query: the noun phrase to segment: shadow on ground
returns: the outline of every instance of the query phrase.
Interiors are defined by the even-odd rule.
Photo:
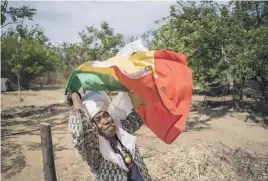
[[[29,151],[41,150],[41,143],[29,142],[28,142],[26,146]],[[69,148],[65,145],[60,144],[62,143],[53,143],[53,150],[54,152],[57,151],[69,150]]]
[[[51,124],[52,135],[63,134],[63,129],[67,129],[68,108],[60,105],[50,105],[50,109],[45,109],[40,116],[34,112],[41,109],[40,107],[36,107],[34,106],[29,117],[13,117],[9,119],[2,118],[1,125],[1,136],[2,140],[1,147],[1,173],[5,173],[3,175],[4,178],[9,178],[18,173],[22,171],[26,166],[26,162],[24,153],[25,149],[32,151],[37,150],[41,150],[41,143],[36,142],[32,142],[32,140],[28,140],[20,144],[13,141],[19,135],[33,135],[40,136],[40,122],[46,122]],[[55,143],[53,143],[53,147],[55,152],[69,149],[66,144],[60,141],[65,137],[64,136],[55,138],[59,140]]]
[[[243,111],[245,111],[249,113],[246,118],[245,121],[245,122],[250,121],[254,121],[256,123],[263,125],[264,127],[268,127],[268,102],[245,102],[243,103],[245,108]]]
[[[211,129],[209,122],[213,119],[218,119],[227,115],[232,115],[232,113],[246,113],[246,117],[243,121],[252,121],[266,128],[268,127],[268,101],[259,102],[253,101],[246,101],[240,102],[240,109],[234,109],[234,104],[232,100],[224,98],[208,95],[205,101],[201,100],[197,101],[193,101],[191,109],[191,113],[186,124],[185,132],[190,131],[200,131],[206,129]],[[207,95],[203,91],[202,94]]]
[[[5,178],[9,178],[18,173],[26,166],[26,162],[25,157],[23,153],[21,145],[15,143],[7,139],[2,139],[1,146],[1,173],[5,173]]]
[[[185,126],[184,132],[193,131],[199,131],[211,129],[209,122],[213,120],[214,119],[218,119],[225,116],[231,112],[232,112],[232,105],[230,101],[205,101],[207,102],[199,101],[195,101],[192,105],[189,117],[186,123],[186,128]]]
[[[1,137],[3,137],[21,134],[35,135],[39,134],[39,129],[41,121],[42,122],[50,123],[52,127],[59,124],[63,124],[67,122],[69,107],[59,104],[52,104],[54,105],[44,106],[24,106],[20,108],[15,108],[16,110],[20,110],[12,114],[10,111],[2,113],[1,130]]]
[[[27,106],[22,106],[10,108],[1,112],[1,118],[4,119],[8,119],[18,117],[26,117],[34,115],[38,115],[49,114],[53,112],[53,111],[59,113],[59,109],[62,109],[64,113],[64,111],[69,108],[66,105],[62,104],[50,104],[52,105],[44,106],[33,106],[35,105]]]

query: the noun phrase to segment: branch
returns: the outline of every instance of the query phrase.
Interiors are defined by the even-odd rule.
[[[2,28],[8,25],[12,24],[16,24],[23,23],[23,22],[25,19],[24,17],[22,20],[17,22],[13,22],[11,21],[6,24],[1,26],[1,28]]]
[[[15,74],[13,71],[6,68],[2,68],[0,69],[5,70]]]
[[[5,0],[3,6],[3,10],[1,5],[1,10],[4,16],[4,13],[6,13],[6,10],[8,3],[9,2]]]
[[[4,3],[3,8],[3,10],[1,5],[1,12],[2,10],[1,14],[1,18],[4,17],[5,17],[6,9],[7,9],[8,1],[5,0]],[[1,26],[2,24],[2,19],[1,21]]]
[[[224,57],[225,62],[229,63],[231,63],[227,60],[225,51],[222,44],[222,54]]]

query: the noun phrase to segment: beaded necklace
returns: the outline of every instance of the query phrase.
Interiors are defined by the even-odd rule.
[[[115,153],[119,154],[119,156],[120,154],[127,168],[131,169],[133,167],[133,163],[132,156],[129,150],[124,146],[120,140],[120,138],[119,140],[116,134],[115,137],[117,141],[118,141],[121,146],[122,150],[121,152],[117,147],[117,146],[112,143],[110,143],[111,146]]]

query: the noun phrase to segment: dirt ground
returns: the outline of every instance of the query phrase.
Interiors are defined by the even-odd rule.
[[[76,156],[71,143],[71,138],[67,131],[68,110],[70,109],[61,102],[64,100],[63,89],[56,90],[30,91],[23,91],[22,94],[24,101],[18,101],[17,92],[3,93],[1,97],[1,108],[2,112],[1,131],[2,138],[1,147],[1,177],[3,181],[40,181],[44,180],[42,154],[40,146],[39,124],[46,121],[52,125],[52,131],[57,177],[59,181],[88,181],[92,180],[92,176],[87,166],[77,160]],[[268,130],[255,123],[244,121],[246,114],[230,113],[228,108],[223,107],[208,114],[201,114],[193,108],[190,114],[186,129],[177,139],[173,144],[167,145],[162,142],[144,125],[137,133],[137,143],[146,164],[154,179],[153,171],[157,164],[154,163],[158,161],[156,152],[166,154],[177,154],[175,150],[179,150],[186,145],[192,145],[206,143],[213,143],[220,142],[232,148],[242,147],[241,146],[249,148],[258,154],[262,154],[268,156]],[[193,104],[197,104],[204,99],[202,96],[193,96]]]

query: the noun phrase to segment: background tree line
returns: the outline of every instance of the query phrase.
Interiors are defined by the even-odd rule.
[[[268,79],[268,2],[252,1],[232,1],[227,5],[220,5],[216,2],[191,2],[179,1],[176,6],[170,6],[170,15],[157,22],[165,23],[160,28],[154,31],[150,32],[153,36],[151,44],[151,49],[166,49],[185,54],[189,57],[189,64],[193,71],[194,79],[195,84],[202,85],[203,87],[222,84],[233,84],[235,99],[242,99],[242,91],[246,81],[258,77],[262,83],[267,83]]]
[[[170,7],[170,11],[169,16],[155,22],[162,24],[159,28],[153,31],[144,33],[143,37],[150,49],[165,49],[181,53],[187,55],[189,60],[189,64],[193,71],[195,85],[200,85],[205,88],[215,84],[226,84],[233,85],[236,97],[233,99],[241,99],[241,93],[244,85],[247,80],[258,77],[263,82],[268,82],[268,2],[254,1],[231,1],[226,5],[218,4],[217,2],[205,1],[200,2],[186,1],[178,1],[175,5]],[[43,30],[37,26],[33,27],[28,27],[21,24],[25,18],[32,19],[37,10],[26,6],[19,8],[8,7],[7,1],[1,1],[1,26],[4,27],[12,24],[16,25],[2,33],[1,40],[2,76],[17,82],[23,88],[29,88],[30,83],[38,77],[48,75],[52,75],[52,80],[55,79],[55,71],[66,79],[75,67],[88,60],[104,60],[115,55],[121,47],[125,44],[123,35],[116,33],[112,27],[110,27],[108,22],[103,22],[99,29],[94,26],[86,26],[79,34],[82,43],[72,43],[65,42],[58,46],[51,45]],[[131,37],[130,42],[138,38],[136,37]]]

